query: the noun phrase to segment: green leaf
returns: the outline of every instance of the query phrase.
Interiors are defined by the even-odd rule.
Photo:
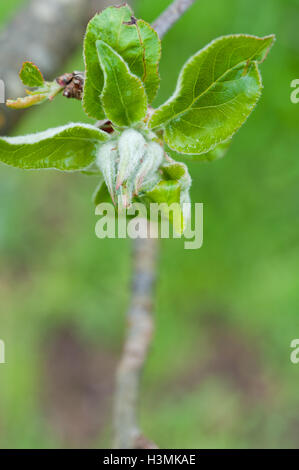
[[[99,146],[109,138],[107,134],[90,125],[78,123],[72,124],[55,128],[42,132],[25,136],[15,137],[6,137],[0,138],[0,161],[6,164],[23,169],[56,169],[64,171],[69,171],[80,170],[86,168],[95,160],[97,152]]]
[[[264,60],[274,40],[274,35],[263,38],[244,35],[232,35],[218,38],[189,59],[181,71],[175,93],[167,102],[154,112],[149,124],[151,128],[163,127],[165,129],[164,138],[170,148],[183,154],[201,154],[209,152],[217,145],[230,139],[245,121],[258,101],[262,87],[261,79],[257,65]]]
[[[148,99],[148,103],[151,104],[155,97],[158,91],[160,83],[160,78],[158,68],[161,56],[161,42],[156,32],[149,24],[142,20],[137,20],[136,27],[138,34],[140,52],[137,61],[133,54],[131,60],[129,60],[128,50],[121,51],[121,54],[129,64],[130,70],[140,78],[141,78],[144,84]]]
[[[106,202],[111,202],[111,197],[109,193],[109,191],[105,182],[102,179],[98,185],[95,190],[92,199],[93,201],[96,206],[101,203]]]
[[[183,163],[171,161],[161,166],[162,176],[163,179],[157,183],[154,187],[147,191],[142,195],[138,197],[139,201],[145,203],[148,208],[150,208],[150,203],[165,204],[161,207],[163,216],[169,219],[173,225],[175,232],[179,234],[183,233],[186,227],[186,222],[190,215],[189,210],[184,207],[184,203],[190,202],[189,190],[191,185],[191,178],[188,172],[187,166]],[[178,204],[177,211],[170,211],[170,206],[174,203]]]
[[[226,154],[231,144],[231,140],[227,141],[218,145],[212,150],[204,154],[187,154],[189,155],[184,154],[180,154],[176,152],[168,147],[166,147],[166,153],[170,155],[174,160],[186,159],[186,157],[191,161],[209,162],[223,158]]]
[[[34,63],[30,62],[24,62],[21,69],[19,73],[19,75],[22,81],[25,86],[34,87],[38,87],[43,85],[44,83],[44,79],[39,69]]]
[[[156,185],[152,190],[147,192],[144,196],[139,198],[141,202],[144,202],[149,209],[151,203],[161,204],[161,212],[162,216],[169,220],[173,225],[175,233],[181,234],[184,230],[184,223],[183,212],[180,206],[180,202],[181,188],[179,182],[174,180],[163,180]],[[171,206],[173,203],[177,204],[177,211],[170,210]]]
[[[186,186],[189,188],[191,184],[191,180],[188,171],[187,166],[183,163],[173,161],[163,165],[161,168],[165,179],[176,180],[180,182],[184,182],[184,186]],[[185,180],[187,180],[186,184]]]
[[[133,13],[129,6],[124,5],[120,7],[108,7],[100,14],[94,16],[88,25],[84,42],[84,52],[86,75],[83,100],[83,106],[87,114],[91,117],[99,119],[103,119],[105,115],[101,104],[100,97],[104,84],[104,76],[98,61],[96,46],[96,40],[102,40],[109,45],[127,62],[131,72],[137,76],[143,81],[147,95],[150,104],[158,91],[160,79],[158,71],[158,66],[161,55],[161,43],[157,34],[150,25],[142,20],[136,20],[132,15]]]
[[[49,82],[45,81],[40,71],[36,65],[31,62],[24,62],[22,67],[19,73],[20,78],[25,86],[33,87],[36,89],[33,91],[25,90],[28,96],[22,97],[15,99],[8,99],[6,102],[6,106],[15,109],[24,109],[41,103],[47,100],[51,100],[64,88],[58,84],[56,80]]]
[[[108,45],[102,41],[97,41],[96,44],[100,63],[104,73],[104,87],[101,95],[101,99],[106,115],[111,122],[120,127],[129,126],[140,121],[145,117],[147,110],[147,101],[144,88],[140,79],[131,73],[127,65],[119,54]]]
[[[180,203],[180,186],[178,181],[167,180],[166,182],[165,180],[158,183],[152,190],[147,192],[146,195],[152,202],[159,203],[167,203],[167,205],[171,205],[173,203]]]

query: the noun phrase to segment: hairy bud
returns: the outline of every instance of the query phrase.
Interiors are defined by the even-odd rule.
[[[140,192],[146,192],[152,190],[154,186],[156,186],[161,180],[161,176],[157,173],[155,173],[151,175],[146,177],[143,182],[140,188]]]
[[[120,137],[118,142],[119,160],[118,170],[116,184],[116,189],[119,189],[120,186],[127,181],[128,178],[134,173],[144,154],[146,149],[146,142],[142,134],[133,129],[128,129],[123,132]]]
[[[150,142],[147,146],[146,152],[144,156],[143,160],[138,169],[135,177],[134,188],[135,194],[138,194],[145,178],[150,179],[158,169],[162,162],[163,158],[163,150],[161,146],[155,142]]]
[[[116,141],[109,141],[100,147],[97,157],[97,164],[100,169],[101,170],[113,202],[115,203],[115,193],[116,171],[118,158],[117,143]]]
[[[131,206],[133,198],[152,189],[161,179],[162,174],[159,170],[163,162],[164,152],[163,148],[157,143],[151,139],[156,138],[155,134],[143,136],[142,133],[132,129],[127,129],[121,133],[118,137],[102,145],[99,149],[96,162],[102,173],[106,184],[114,204],[117,205],[120,211]]]

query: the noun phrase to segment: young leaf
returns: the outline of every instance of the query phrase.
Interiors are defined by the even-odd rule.
[[[8,99],[6,102],[6,106],[15,109],[22,109],[30,107],[34,105],[40,104],[47,100],[51,100],[64,88],[55,81],[49,82],[43,82],[42,86],[37,87],[35,91],[30,91],[26,90],[27,96],[18,98],[15,100]]]
[[[95,190],[92,197],[93,202],[96,206],[101,203],[106,202],[111,202],[111,197],[108,189],[106,184],[102,179],[98,185]]]
[[[175,180],[179,182],[181,190],[189,190],[191,185],[191,178],[189,174],[187,166],[183,163],[174,161],[167,163],[162,166],[162,171],[165,179],[168,180]]]
[[[22,81],[25,86],[34,87],[38,87],[43,85],[44,83],[44,79],[42,75],[42,74],[37,66],[31,62],[24,62],[21,69],[19,73],[19,75]]]
[[[101,95],[101,99],[107,118],[116,125],[122,127],[129,126],[140,121],[145,117],[147,109],[147,101],[144,88],[140,79],[131,73],[127,65],[119,54],[108,45],[102,41],[97,41],[96,44],[99,59],[104,75],[104,87]]]
[[[161,204],[161,212],[163,217],[168,218],[173,225],[175,233],[181,234],[184,231],[185,223],[182,209],[180,205],[180,200],[181,190],[179,182],[174,180],[163,180],[158,183],[152,190],[147,192],[144,196],[139,198],[141,202],[145,203],[149,208],[151,203]],[[174,203],[177,204],[177,210],[172,211],[170,206]]]
[[[228,140],[239,128],[245,121],[255,106],[261,93],[262,84],[257,64],[264,60],[274,40],[274,35],[262,38],[245,35],[231,35],[217,39],[189,59],[181,71],[175,93],[167,102],[154,112],[150,120],[150,128],[165,127],[164,138],[170,148],[184,154],[200,154],[209,152],[218,144]]]
[[[190,207],[188,204],[184,205],[184,203],[190,202],[189,190],[191,185],[191,178],[188,172],[187,166],[183,163],[171,161],[161,166],[162,175],[162,179],[151,188],[146,191],[142,194],[138,196],[138,200],[145,203],[149,207],[150,203],[165,204],[161,207],[163,216],[169,219],[173,225],[175,232],[179,234],[184,232],[187,220],[190,216]],[[177,211],[169,211],[170,205],[174,203],[178,204]]]
[[[166,180],[168,181],[163,180],[156,185],[152,190],[147,192],[146,195],[152,202],[159,203],[167,203],[167,205],[171,205],[173,203],[180,203],[180,186],[178,181],[172,180]]]
[[[15,100],[8,99],[6,102],[6,106],[13,109],[25,109],[34,105],[39,104],[43,102],[47,99],[47,96],[43,94],[36,94],[32,95],[28,95],[24,97],[20,97]]]
[[[152,102],[158,90],[160,79],[158,71],[158,66],[161,55],[161,43],[157,34],[150,25],[142,20],[137,20],[132,16],[133,12],[127,4],[119,7],[112,6],[107,8],[102,12],[94,16],[88,25],[84,42],[84,53],[86,73],[83,101],[83,106],[87,114],[92,117],[99,119],[104,119],[104,111],[101,104],[100,99],[104,83],[103,73],[99,64],[96,49],[96,40],[102,40],[109,45],[127,62],[131,72],[137,76],[143,81],[147,95],[149,104]]]
[[[99,145],[106,141],[109,137],[106,133],[101,131],[93,126],[79,123],[72,123],[67,125],[55,128],[42,132],[25,136],[15,137],[4,137],[0,138],[0,161],[6,164],[23,169],[56,169],[64,171],[69,171],[80,170],[86,168],[95,160]]]

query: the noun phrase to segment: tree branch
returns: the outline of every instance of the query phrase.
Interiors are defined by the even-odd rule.
[[[92,15],[98,10],[111,3],[107,0],[30,0],[17,13],[0,34],[0,78],[5,84],[6,97],[15,97],[22,96],[24,92],[23,86],[17,75],[22,63],[26,60],[34,62],[38,65],[46,77],[55,77],[63,65],[75,48],[82,40],[86,24]],[[12,110],[1,103],[0,108],[0,134],[6,134],[22,115],[22,111]]]
[[[133,240],[133,280],[131,296],[131,304],[127,313],[128,328],[122,357],[118,368],[116,384],[114,418],[115,448],[127,449],[134,448],[157,448],[156,444],[147,439],[140,430],[138,422],[138,409],[140,382],[141,373],[147,356],[154,329],[154,321],[152,311],[158,254],[158,239],[151,238],[148,234],[148,238]],[[195,0],[176,0],[170,6],[156,21],[153,25],[161,38]],[[148,232],[153,229],[148,223]]]
[[[142,442],[142,447],[155,448],[157,447],[145,439],[140,432],[138,423],[137,412],[139,397],[140,377],[152,338],[154,326],[152,311],[153,296],[156,277],[156,267],[158,251],[158,239],[152,238],[134,240],[133,247],[133,275],[131,299],[131,304],[127,314],[128,329],[122,357],[118,368],[116,386],[114,423],[115,427],[115,448],[137,448]],[[140,223],[145,222],[143,219]]]
[[[157,32],[161,39],[167,32],[180,18],[186,11],[196,0],[175,0],[155,21],[152,26]]]

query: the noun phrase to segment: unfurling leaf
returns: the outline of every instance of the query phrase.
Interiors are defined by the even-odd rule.
[[[18,98],[15,100],[8,99],[6,102],[6,106],[13,109],[24,109],[32,106],[36,104],[39,104],[46,100],[47,98],[48,97],[43,94],[37,94],[33,95],[26,95],[28,96]]]
[[[52,100],[63,88],[55,81],[51,82],[45,82],[39,87],[34,91],[30,91],[26,90],[27,96],[19,98],[15,100],[8,99],[6,102],[6,106],[15,109],[24,109],[34,105],[39,104],[47,100]]]
[[[110,197],[109,191],[105,182],[106,181],[101,180],[94,192],[92,198],[93,203],[97,206],[98,204],[106,202],[110,202]]]
[[[168,181],[163,180],[158,183],[152,190],[147,192],[146,195],[152,202],[159,203],[165,203],[170,206],[172,203],[180,203],[180,193],[181,189],[178,181],[174,180],[166,180]]]
[[[34,87],[38,87],[43,85],[44,83],[44,79],[41,72],[37,66],[34,63],[30,62],[24,62],[21,69],[19,73],[19,75],[22,81],[25,86]]]
[[[46,82],[43,77],[39,69],[36,65],[31,62],[24,62],[21,69],[19,73],[20,78],[25,86],[32,87],[36,89],[33,91],[26,90],[27,96],[18,98],[14,100],[9,98],[6,102],[7,107],[15,109],[24,109],[34,105],[39,104],[47,100],[47,99],[51,100],[64,88],[55,81],[50,82]]]
[[[165,179],[170,180],[177,180],[180,184],[180,186],[183,191],[185,190],[189,190],[191,186],[191,178],[189,174],[187,166],[183,163],[174,161],[172,161],[163,165],[161,169],[162,169],[163,173]]]
[[[147,101],[144,88],[140,79],[131,73],[126,63],[118,53],[114,51],[111,47],[102,41],[96,41],[99,60],[104,74],[104,87],[101,95],[101,99],[107,118],[116,125],[122,127],[129,126],[140,121],[145,117],[147,109]]]
[[[127,4],[120,7],[109,7],[99,14],[94,16],[88,25],[84,42],[84,53],[86,73],[86,77],[84,89],[83,106],[87,114],[92,117],[99,119],[104,119],[105,115],[100,98],[104,84],[104,79],[103,72],[98,61],[96,46],[96,41],[101,40],[105,42],[121,56],[128,65],[130,71],[141,79],[144,84],[149,104],[152,102],[158,90],[160,79],[158,71],[158,66],[161,54],[161,44],[157,34],[151,27],[151,26],[142,20],[137,20],[132,16],[133,12]]]
[[[184,231],[184,224],[182,208],[180,206],[180,198],[181,190],[179,182],[174,180],[169,180],[167,181],[163,180],[158,183],[153,189],[147,192],[144,196],[140,198],[140,201],[144,203],[148,206],[152,203],[159,204],[161,208],[161,212],[163,217],[168,218],[173,225],[175,232],[179,234]],[[175,204],[175,209],[171,210],[172,204]]]
[[[88,167],[95,159],[98,151],[98,147],[109,138],[107,134],[91,125],[76,123],[72,123],[67,125],[30,135],[17,137],[4,137],[0,138],[0,161],[6,164],[23,169],[55,169],[65,171],[71,171],[80,170]]]
[[[183,233],[186,227],[186,223],[190,217],[190,199],[189,192],[191,184],[191,178],[189,174],[187,166],[183,163],[172,161],[160,166],[161,172],[160,180],[153,187],[142,194],[139,197],[140,202],[144,202],[147,206],[151,203],[161,204],[162,214],[164,217],[168,218],[173,225],[175,232],[179,234]],[[170,210],[173,203],[177,203],[176,210]]]
[[[255,106],[261,93],[262,84],[257,64],[264,60],[274,40],[274,35],[263,38],[245,35],[232,35],[218,38],[189,59],[181,71],[175,93],[167,102],[155,111],[150,120],[150,128],[165,128],[164,137],[167,144],[171,149],[184,154],[202,154],[214,149],[217,145],[230,139],[233,135],[245,121]]]

